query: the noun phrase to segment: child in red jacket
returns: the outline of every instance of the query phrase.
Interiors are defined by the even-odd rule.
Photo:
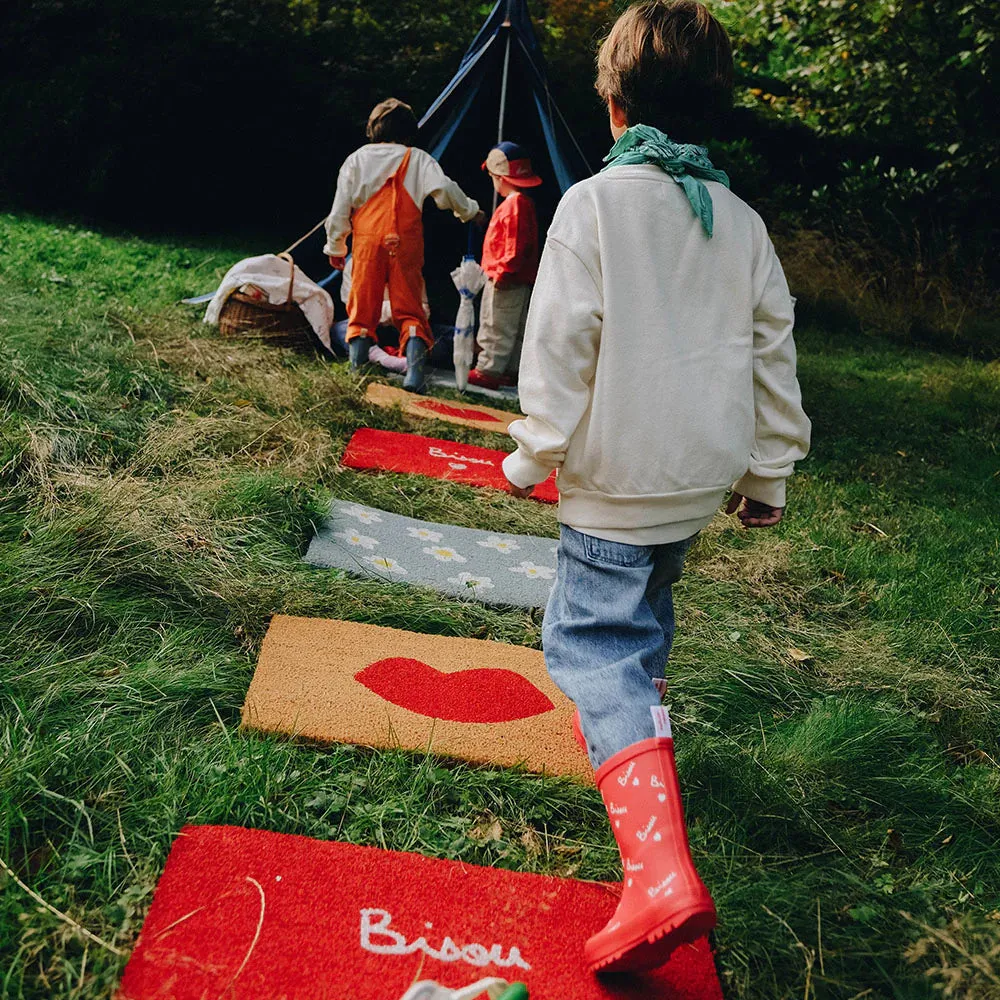
[[[539,253],[537,220],[533,201],[522,189],[540,186],[541,178],[534,174],[527,152],[515,142],[502,142],[491,150],[482,168],[490,173],[495,189],[503,199],[491,218],[484,242],[482,266],[488,280],[483,295],[477,340],[480,350],[476,368],[469,373],[469,383],[492,389],[515,383],[531,293],[537,271]]]

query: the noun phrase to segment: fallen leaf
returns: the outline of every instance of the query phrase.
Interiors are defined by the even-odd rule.
[[[493,820],[491,824],[483,820],[469,831],[469,839],[483,843],[492,841],[496,842],[502,839],[503,833],[501,825],[498,820]]]
[[[522,833],[520,840],[526,851],[529,857],[535,857],[539,855],[542,849],[540,839],[535,831],[530,827]]]

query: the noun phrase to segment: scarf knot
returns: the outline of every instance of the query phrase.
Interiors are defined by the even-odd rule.
[[[712,198],[703,180],[712,180],[729,187],[729,180],[726,173],[714,167],[705,148],[701,146],[673,142],[666,134],[655,128],[640,124],[629,128],[615,143],[606,157],[603,172],[616,166],[652,163],[657,166],[673,178],[683,189],[694,212],[708,237],[712,237],[714,219]]]

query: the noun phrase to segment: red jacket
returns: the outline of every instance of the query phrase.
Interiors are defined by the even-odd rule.
[[[504,199],[493,214],[484,239],[482,267],[487,277],[499,287],[533,284],[537,274],[539,254],[537,220],[534,204],[531,198],[520,192],[515,192]]]

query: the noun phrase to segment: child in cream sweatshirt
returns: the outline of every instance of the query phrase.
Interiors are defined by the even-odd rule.
[[[552,679],[577,704],[580,727],[613,823],[628,877],[616,918],[586,944],[592,968],[640,968],[663,961],[678,944],[704,933],[715,921],[714,907],[688,855],[668,719],[660,704],[675,622],[671,592],[691,543],[732,490],[727,508],[749,528],[776,525],[785,505],[785,481],[807,451],[811,425],[802,409],[793,338],[793,300],[761,217],[729,190],[727,176],[713,167],[704,148],[675,141],[706,134],[732,94],[732,56],[726,32],[699,2],[645,0],[623,14],[600,52],[597,90],[608,105],[614,143],[605,171],[566,192],[548,232],[527,321],[519,380],[523,419],[510,426],[518,447],[503,463],[514,493],[524,495],[558,468],[561,531],[556,582],[545,615],[542,646]]]

